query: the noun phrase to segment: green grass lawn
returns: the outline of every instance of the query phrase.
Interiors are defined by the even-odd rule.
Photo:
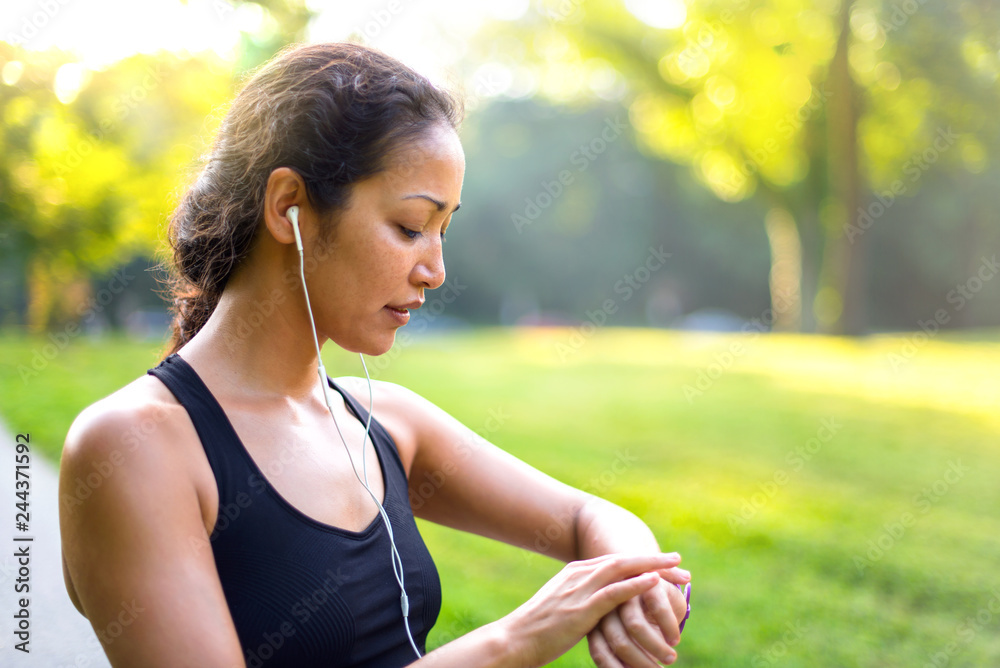
[[[679,666],[1000,666],[1000,469],[1000,342],[877,337],[857,341],[809,336],[725,336],[608,328],[574,341],[569,330],[491,330],[435,336],[366,360],[371,377],[398,382],[429,398],[474,430],[482,430],[492,414],[505,417],[488,439],[558,479],[596,491],[645,519],[666,551],[680,551],[693,575],[692,615],[679,648]],[[0,414],[11,431],[30,431],[34,442],[55,460],[69,424],[83,407],[129,382],[157,363],[158,343],[75,340],[34,375],[23,374],[46,341],[9,334],[0,338]],[[441,574],[445,603],[429,648],[507,613],[532,595],[561,565],[549,558],[426,523],[420,525]],[[330,375],[365,376],[358,357],[327,345],[327,364]],[[591,666],[584,643],[553,666]]]

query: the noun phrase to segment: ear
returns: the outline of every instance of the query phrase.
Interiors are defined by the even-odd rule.
[[[293,205],[285,208],[283,212],[271,212],[265,209],[264,224],[270,234],[278,243],[294,245],[296,237],[292,222],[292,218],[287,212],[294,207],[300,212],[302,208],[297,205]],[[299,212],[298,219],[300,232],[303,216]]]
[[[298,210],[298,220],[300,232],[309,219],[308,205],[300,201],[305,190],[303,181],[298,173],[288,167],[281,167],[272,171],[269,177],[264,198],[264,224],[270,234],[280,244],[295,244],[296,235],[288,212],[294,205]]]

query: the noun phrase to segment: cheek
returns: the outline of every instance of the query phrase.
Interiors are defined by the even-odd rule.
[[[331,257],[330,261],[335,265],[330,274],[347,301],[355,302],[384,299],[388,302],[408,293],[404,284],[419,260],[419,246],[421,238],[411,242],[391,226],[373,223],[369,233],[357,235],[349,240],[350,252],[338,252],[336,257]]]
[[[368,270],[372,276],[380,276],[388,280],[398,280],[399,276],[408,274],[418,260],[418,246],[420,242],[419,237],[416,241],[398,240],[383,241],[368,254]]]

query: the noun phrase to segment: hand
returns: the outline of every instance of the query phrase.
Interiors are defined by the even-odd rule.
[[[690,582],[690,574],[680,569],[673,568],[661,573],[663,579],[656,586],[625,602],[607,614],[588,636],[590,651],[595,663],[602,668],[655,668],[659,663],[670,664],[676,660],[677,654],[673,648],[680,642],[680,627],[687,613],[688,603],[678,585]]]
[[[680,562],[680,555],[656,553],[649,555],[611,554],[586,560],[570,562],[528,601],[502,620],[511,643],[520,659],[520,665],[537,666],[547,664],[567,651],[596,626],[601,619],[621,604],[659,586],[665,574]],[[662,595],[653,595],[652,601],[662,601]]]

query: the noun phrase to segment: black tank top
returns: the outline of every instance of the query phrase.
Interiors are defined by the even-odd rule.
[[[210,539],[217,569],[248,668],[365,666],[395,668],[417,660],[405,632],[400,603],[400,591],[392,569],[389,536],[379,514],[366,529],[356,532],[331,526],[310,518],[287,502],[272,486],[250,456],[221,407],[192,367],[175,353],[147,372],[161,380],[190,414],[215,476],[219,494],[218,518]],[[404,582],[409,600],[409,626],[423,654],[426,638],[440,611],[441,593],[437,569],[418,531],[409,502],[407,480],[392,437],[374,417],[369,428],[385,483],[384,505],[404,567]],[[329,385],[342,394],[352,413],[365,425],[369,413],[328,377]],[[337,437],[331,439],[331,447],[343,448]]]

